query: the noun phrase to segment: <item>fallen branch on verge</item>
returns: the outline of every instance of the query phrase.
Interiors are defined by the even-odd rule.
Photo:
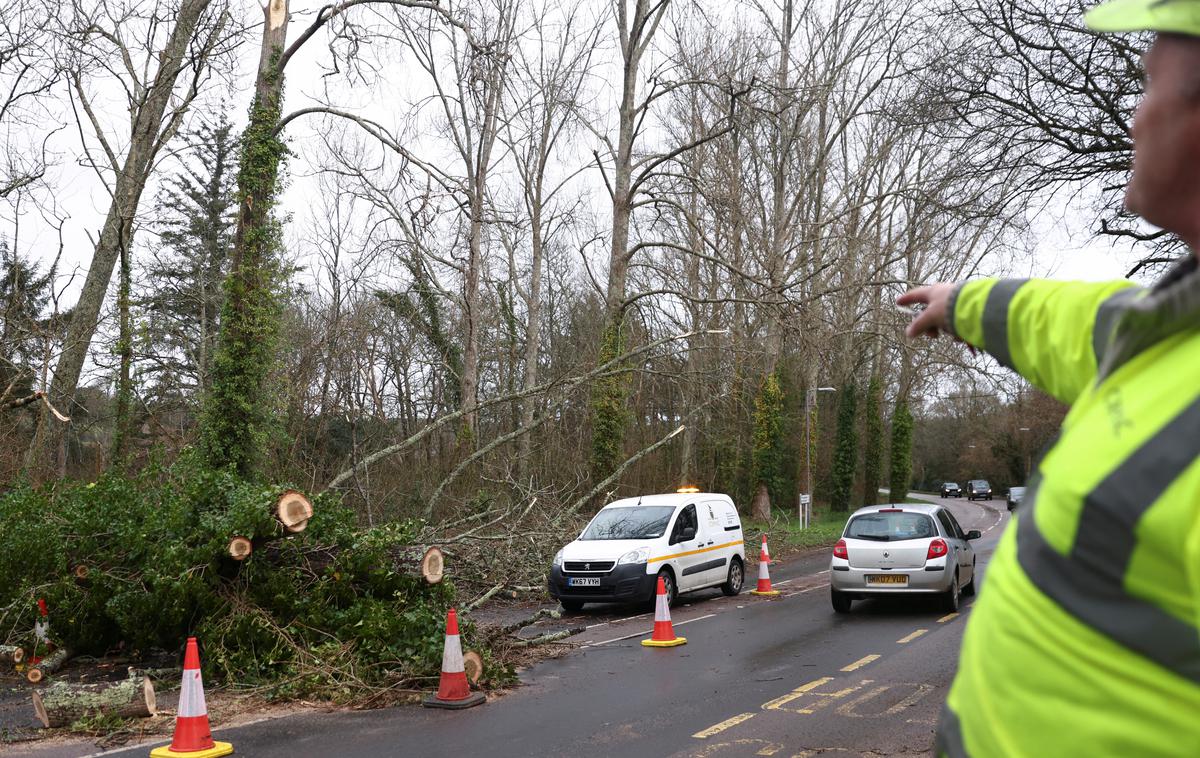
[[[587,627],[577,627],[561,631],[548,633],[535,638],[516,641],[509,644],[510,647],[517,648],[529,647],[542,644],[558,641],[581,633],[585,631]]]
[[[149,677],[136,675],[131,672],[130,678],[118,683],[76,684],[57,682],[42,692],[34,691],[32,697],[35,714],[45,727],[52,728],[69,725],[87,716],[148,717],[157,714],[155,691]]]

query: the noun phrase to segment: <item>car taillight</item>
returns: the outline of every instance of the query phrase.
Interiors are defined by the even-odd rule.
[[[844,539],[839,539],[833,549],[833,556],[837,558],[848,559],[848,553],[846,543]]]
[[[945,541],[940,538],[935,538],[930,543],[927,552],[927,560],[945,556],[948,552],[948,547]]]

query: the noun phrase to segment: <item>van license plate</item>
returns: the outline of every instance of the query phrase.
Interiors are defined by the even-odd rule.
[[[569,578],[569,586],[600,586],[600,578]]]
[[[898,574],[883,574],[879,575],[867,575],[867,582],[869,584],[907,585],[908,581],[908,575]]]

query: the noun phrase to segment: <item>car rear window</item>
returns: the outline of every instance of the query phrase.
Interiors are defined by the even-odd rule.
[[[931,518],[927,515],[921,513],[898,511],[884,511],[865,514],[853,518],[847,526],[845,537],[850,538],[885,542],[937,537],[937,530]]]

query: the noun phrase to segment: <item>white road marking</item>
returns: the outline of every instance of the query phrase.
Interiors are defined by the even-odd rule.
[[[958,612],[954,612],[947,615],[937,620],[937,623],[945,623],[952,620],[960,615]]]
[[[620,637],[598,642],[586,644],[584,647],[592,647],[643,636],[653,633],[653,629]],[[672,623],[672,627],[680,626],[697,621],[714,617],[718,614],[714,613],[682,621]]]

